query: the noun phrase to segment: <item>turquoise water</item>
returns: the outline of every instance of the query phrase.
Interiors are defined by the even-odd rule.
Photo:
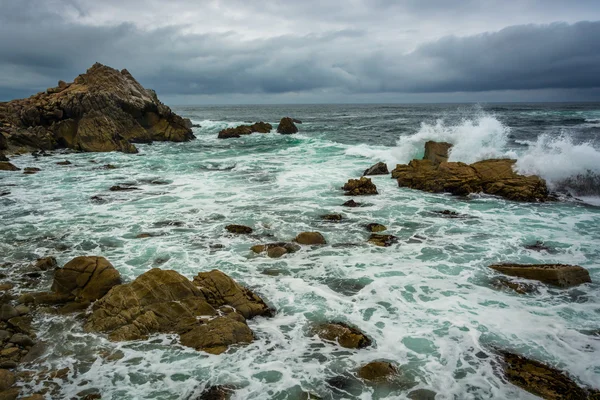
[[[348,199],[339,188],[378,160],[393,165],[421,155],[425,139],[450,140],[456,144],[451,159],[470,162],[485,156],[515,155],[522,171],[539,173],[553,183],[576,173],[600,171],[598,106],[518,106],[477,108],[449,106],[286,106],[183,108],[175,110],[203,126],[194,130],[198,140],[187,143],[139,145],[140,154],[63,154],[35,159],[28,154],[11,160],[19,167],[41,167],[38,174],[1,173],[0,188],[11,193],[0,200],[2,262],[25,264],[39,256],[56,255],[60,265],[79,255],[101,255],[109,259],[128,281],[155,266],[175,270],[190,278],[201,271],[218,268],[253,289],[278,310],[274,318],[258,318],[248,322],[258,340],[215,357],[179,346],[174,335],[158,335],[145,342],[114,344],[99,336],[83,333],[81,320],[71,317],[45,317],[37,321],[40,337],[51,343],[46,363],[54,368],[70,367],[69,381],[60,386],[60,398],[70,398],[81,391],[99,389],[105,399],[186,399],[211,384],[235,384],[237,399],[297,399],[304,390],[326,398],[405,398],[411,390],[425,388],[436,391],[439,399],[535,398],[500,379],[493,347],[505,348],[560,367],[584,384],[600,387],[600,340],[587,332],[600,329],[600,207],[594,194],[583,200],[540,204],[521,204],[481,195],[462,198],[402,189],[388,176],[372,176],[380,195],[354,198],[365,206],[348,209],[340,205]],[[595,283],[564,290],[540,286],[536,294],[522,295],[495,288],[490,263],[506,262],[578,264],[588,269]],[[391,389],[352,385],[344,395],[325,382],[378,358],[396,362],[403,372],[402,384]],[[334,347],[308,334],[311,323],[338,319],[358,326],[373,339],[375,346],[360,351]],[[298,135],[256,134],[238,139],[217,140],[218,130],[248,121],[265,120],[275,125],[284,114],[302,119]],[[300,231],[322,231],[329,245],[273,259],[250,253],[251,245],[293,239]],[[367,245],[366,223],[383,223],[400,241],[388,249]],[[231,223],[249,225],[256,230],[252,236],[228,235],[223,227]],[[523,246],[542,239],[555,252],[533,252]],[[110,193],[111,185],[131,183],[142,190]],[[449,209],[469,217],[450,220],[432,212]],[[345,218],[339,223],[321,221],[320,215],[339,212]],[[118,349],[124,353],[122,359],[105,359],[97,354]],[[136,239],[142,231],[158,235],[150,238]],[[54,164],[64,158],[74,163],[68,167]],[[97,168],[109,163],[119,167],[111,170]],[[277,276],[263,274],[264,270],[278,270]],[[100,196],[104,202],[91,201],[91,196]]]

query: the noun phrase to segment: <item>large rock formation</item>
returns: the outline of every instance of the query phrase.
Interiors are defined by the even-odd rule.
[[[184,120],[159,101],[155,92],[144,88],[135,80],[127,70],[121,71],[96,63],[84,74],[78,76],[72,84],[60,81],[58,86],[25,99],[15,100],[5,103],[0,103],[0,136],[6,135],[8,149],[19,150],[69,148],[81,151],[94,152],[115,151],[136,152],[134,142],[168,141],[181,142],[191,140],[194,136]]]
[[[295,120],[289,117],[285,117],[281,119],[279,124],[277,128],[277,132],[281,134],[294,134],[298,132],[298,129],[295,124],[294,125]]]
[[[392,172],[392,177],[397,179],[399,187],[407,187],[432,192],[447,192],[458,195],[467,195],[471,193],[480,192],[503,197],[510,200],[534,202],[547,200],[549,195],[545,181],[537,176],[526,176],[515,173],[513,169],[516,160],[506,159],[495,159],[480,161],[470,165],[460,162],[447,162],[443,161],[437,164],[428,159],[426,160],[413,160],[407,165],[398,165]]]
[[[430,160],[433,164],[438,164],[442,162],[447,162],[449,157],[449,150],[453,145],[446,142],[441,142],[429,141],[425,143],[425,151],[423,159],[426,160]]]
[[[118,341],[144,339],[150,334],[159,332],[179,334],[183,345],[215,354],[223,353],[232,344],[252,342],[254,335],[244,320],[259,315],[270,316],[272,312],[260,297],[238,284],[222,272],[215,270],[199,274],[192,282],[175,271],[155,268],[141,275],[129,284],[116,286],[105,296],[94,304],[93,311],[85,326],[86,331],[107,332],[111,340]]]
[[[220,131],[218,135],[218,139],[238,138],[244,135],[249,135],[256,132],[259,133],[269,133],[272,129],[272,125],[261,121],[262,122],[257,122],[251,125],[241,125],[237,127],[233,128],[227,128]]]
[[[562,287],[568,287],[591,282],[590,274],[586,269],[579,266],[570,265],[554,264],[499,264],[495,265],[490,265],[490,268],[510,276],[514,276],[529,279],[537,280],[549,284]]]
[[[59,295],[72,296],[81,301],[94,301],[106,295],[112,287],[121,284],[121,278],[119,273],[105,257],[86,256],[82,256],[75,258],[66,264],[61,268],[56,270],[51,290]]]

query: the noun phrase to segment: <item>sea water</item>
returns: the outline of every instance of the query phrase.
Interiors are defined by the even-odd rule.
[[[493,349],[508,349],[567,371],[579,384],[600,387],[600,337],[592,334],[600,329],[600,189],[597,184],[600,171],[600,104],[497,104],[493,105],[355,105],[175,107],[175,111],[202,126],[193,130],[198,139],[187,143],[159,143],[138,146],[139,154],[103,153],[68,153],[36,158],[27,155],[11,158],[18,167],[41,167],[39,174],[1,173],[0,189],[11,193],[0,198],[0,262],[23,266],[41,256],[56,256],[60,265],[79,255],[105,256],[128,282],[153,267],[175,270],[192,279],[198,272],[218,268],[261,295],[277,312],[273,318],[255,318],[248,323],[257,336],[254,342],[215,356],[180,346],[175,335],[156,335],[145,341],[114,344],[101,335],[84,333],[80,317],[46,315],[35,320],[38,338],[49,343],[43,363],[48,369],[70,368],[67,379],[52,397],[68,399],[98,390],[104,399],[187,399],[198,395],[206,387],[220,384],[236,386],[235,399],[300,399],[304,391],[326,398],[370,399],[377,398],[404,399],[412,389],[433,389],[440,399],[532,399],[536,397],[504,381]],[[449,160],[471,162],[492,157],[516,157],[518,172],[543,176],[551,188],[571,192],[562,201],[536,204],[519,203],[478,194],[465,198],[401,188],[388,176],[373,176],[380,195],[354,198],[364,206],[347,209],[341,186],[379,160],[391,167],[421,157],[426,140],[448,141],[454,144]],[[501,262],[578,264],[588,269],[594,282],[565,290],[540,285],[536,294],[523,295],[496,288],[488,265]],[[388,360],[399,365],[403,384],[385,389],[355,384],[341,390],[327,384],[372,360]],[[370,349],[348,350],[326,343],[309,333],[311,324],[332,320],[343,321],[361,328],[375,343]],[[320,231],[329,244],[273,259],[251,253],[251,245],[289,240],[304,231]],[[255,134],[235,139],[217,140],[219,130],[254,121],[276,122],[289,115],[302,121],[297,135]],[[366,223],[383,223],[400,242],[385,249],[367,244]],[[254,227],[254,235],[238,236],[225,233],[228,223]],[[142,190],[110,193],[110,186],[130,183]],[[553,251],[536,252],[523,247],[541,240]],[[340,213],[345,218],[337,224],[321,220],[321,214]],[[455,210],[466,218],[444,218],[434,211]],[[48,277],[35,289],[44,290],[51,284]],[[23,391],[34,393],[40,385],[30,384]],[[149,238],[135,238],[142,232],[155,234]],[[55,165],[66,158],[72,165]],[[99,168],[110,163],[117,169]]]

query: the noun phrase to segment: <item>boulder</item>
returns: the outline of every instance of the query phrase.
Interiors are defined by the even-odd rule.
[[[558,264],[499,264],[495,265],[490,265],[489,267],[506,275],[513,276],[540,281],[544,283],[561,287],[568,287],[591,282],[590,274],[586,269],[579,266]]]
[[[137,151],[133,142],[172,141],[179,142],[191,140],[194,136],[184,120],[159,101],[155,92],[142,87],[126,69],[121,71],[96,63],[84,74],[78,76],[73,83],[62,85],[37,94],[25,99],[14,100],[0,105],[0,136],[5,135],[9,148],[50,150],[60,148],[69,148],[81,151],[119,151],[132,153]]]
[[[453,145],[446,142],[441,142],[429,141],[425,143],[425,151],[423,159],[431,161],[434,164],[439,164],[442,162],[447,162],[449,157],[449,150]]]
[[[344,217],[340,214],[325,214],[327,215],[322,215],[321,218],[322,219],[326,221],[334,222],[338,222],[342,220],[343,218]]]
[[[220,131],[218,135],[218,139],[237,138],[244,135],[249,135],[256,132],[259,133],[269,133],[272,129],[272,125],[261,121],[262,122],[257,122],[251,125],[241,125],[237,127],[233,128],[227,128]]]
[[[390,380],[394,378],[398,374],[398,370],[394,365],[389,362],[383,361],[375,361],[367,364],[363,366],[358,370],[357,375],[362,379],[366,381],[373,382],[380,382]]]
[[[283,118],[282,118],[277,128],[277,132],[281,134],[294,134],[298,132],[298,129],[294,123],[293,119],[289,117],[285,117]]]
[[[368,347],[373,343],[366,335],[356,328],[341,322],[334,322],[332,323],[328,323],[316,326],[314,331],[321,339],[338,343],[342,347],[355,349]]]
[[[3,150],[7,150],[8,148],[8,142],[5,136],[1,133],[0,134],[0,151]]]
[[[377,234],[373,234],[369,237],[368,242],[377,246],[384,247],[388,247],[397,242],[397,237],[390,235]]]
[[[10,161],[8,157],[6,157],[6,155],[4,153],[0,152],[0,162],[6,162]]]
[[[261,245],[256,245],[251,247],[251,250],[256,253],[269,252],[269,250],[276,248],[282,248],[286,250],[286,253],[294,253],[300,250],[300,246],[294,243],[278,242],[276,243],[272,243]]]
[[[431,390],[427,389],[417,389],[408,393],[407,397],[412,400],[435,400],[437,395],[437,393]]]
[[[481,192],[502,197],[511,200],[532,202],[549,200],[549,194],[544,180],[536,176],[526,176],[515,173],[512,168],[517,160],[505,159],[495,159],[476,162],[470,165],[460,162],[443,162],[436,164],[429,160],[413,160],[407,165],[398,165],[392,172],[392,177],[396,179],[400,187],[407,187],[436,193],[446,192],[458,195],[467,195],[471,193]]]
[[[221,354],[231,345],[243,343],[251,343],[254,339],[253,333],[246,323],[227,316],[208,320],[206,323],[200,324],[180,336],[180,340],[182,345],[213,354]]]
[[[16,378],[14,373],[5,369],[0,369],[0,392],[5,391],[12,387],[15,383],[16,382]]]
[[[326,244],[326,241],[322,234],[318,232],[304,232],[297,235],[295,239],[296,242],[302,245],[321,245]]]
[[[501,352],[504,374],[509,382],[531,393],[544,399],[555,400],[565,400],[596,399],[600,398],[600,391],[592,389],[582,388],[564,373],[537,361],[528,359],[519,355],[508,352]]]
[[[6,161],[0,161],[0,171],[16,171],[20,170],[20,169],[11,163]]]
[[[66,166],[67,165],[72,165],[72,163],[70,161],[66,160],[64,161],[56,162],[56,165]]]
[[[370,178],[362,177],[359,179],[350,179],[342,188],[342,190],[346,191],[345,195],[353,196],[364,195],[374,195],[378,194],[377,188],[372,182]]]
[[[372,166],[364,171],[363,176],[374,175],[385,175],[389,174],[388,168],[386,164],[382,162],[378,162],[378,163]]]
[[[342,206],[354,208],[355,207],[360,207],[361,205],[361,203],[356,202],[352,199],[342,204]]]
[[[273,258],[279,258],[288,253],[288,251],[283,247],[272,247],[267,250],[267,253],[268,257]]]
[[[119,273],[112,265],[109,261],[102,257],[88,256],[84,256],[75,258],[63,266],[63,268],[56,270],[51,290],[60,295],[70,295],[81,301],[95,301],[107,294],[112,287],[121,284],[121,278]]]
[[[232,307],[239,313],[248,319],[258,316],[271,316],[273,312],[258,295],[240,285],[231,278],[222,272],[217,270],[213,270],[208,272],[201,272],[194,278],[193,283],[200,289],[206,300],[212,307],[218,308],[224,306]]]
[[[387,227],[381,224],[375,223],[370,223],[366,225],[366,229],[370,232],[379,232],[387,230]]]
[[[253,231],[253,229],[249,227],[241,225],[229,225],[224,228],[228,231],[228,232],[238,234],[251,234]]]
[[[24,174],[34,174],[41,171],[41,169],[40,168],[32,167],[28,167],[24,168]]]
[[[0,305],[0,320],[3,321],[7,321],[11,319],[20,315],[17,309],[11,305],[7,303]]]
[[[48,270],[52,270],[58,268],[58,264],[56,258],[54,257],[43,257],[45,258],[41,258],[37,259],[34,265],[37,268],[44,271]]]

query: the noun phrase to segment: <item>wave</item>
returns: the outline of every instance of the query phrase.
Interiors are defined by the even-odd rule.
[[[366,157],[387,163],[389,167],[393,167],[398,163],[404,164],[415,158],[422,158],[424,151],[424,143],[430,140],[453,143],[448,160],[469,163],[492,158],[517,158],[516,171],[526,175],[539,175],[547,181],[550,189],[567,191],[574,195],[600,195],[600,150],[589,142],[575,143],[568,130],[563,130],[560,135],[540,134],[536,140],[511,143],[510,138],[511,129],[491,114],[477,108],[471,117],[462,118],[455,123],[449,123],[444,119],[439,119],[433,123],[422,122],[418,131],[412,135],[400,137],[395,147],[359,145],[348,149],[345,154]]]

